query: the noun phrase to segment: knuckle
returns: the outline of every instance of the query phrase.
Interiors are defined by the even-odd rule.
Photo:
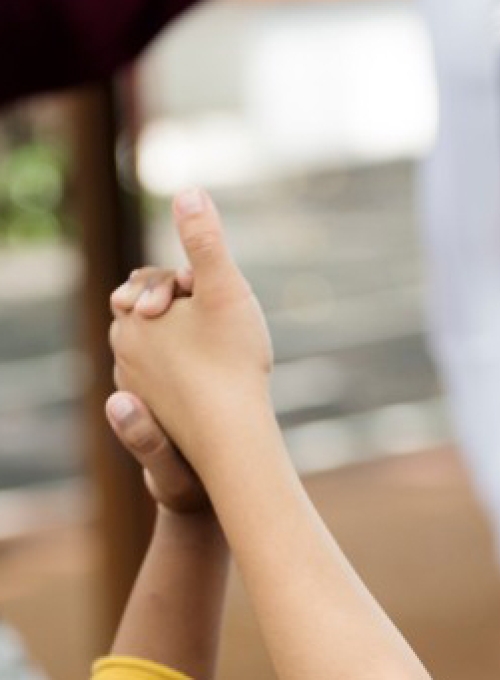
[[[158,272],[151,274],[145,282],[145,287],[150,290],[153,290],[164,285],[168,285],[169,281],[173,279],[173,275],[170,271],[158,270]]]
[[[185,239],[185,244],[188,250],[193,253],[205,254],[211,254],[217,247],[219,240],[218,234],[212,231],[206,230],[188,235]]]
[[[176,271],[174,270],[164,270],[162,274],[161,283],[162,284],[167,285],[167,286],[172,284],[176,279]]]
[[[154,268],[149,266],[143,266],[145,267],[138,268],[132,271],[129,277],[129,281],[136,282],[148,277],[151,273]]]
[[[166,277],[173,276],[176,271],[158,266],[146,266],[136,270],[130,275],[130,281],[137,283],[144,283],[161,281]]]
[[[158,427],[149,422],[138,421],[134,426],[131,426],[126,434],[126,439],[127,443],[137,454],[142,456],[154,454],[162,448],[164,443],[164,437]]]
[[[143,278],[141,282],[146,287],[153,287],[161,281],[163,277],[163,271],[159,268],[151,268]]]

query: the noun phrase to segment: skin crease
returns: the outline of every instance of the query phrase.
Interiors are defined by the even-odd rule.
[[[290,462],[269,398],[268,381],[273,356],[263,315],[248,286],[232,260],[224,241],[220,220],[207,194],[192,191],[176,200],[175,211],[180,236],[193,269],[194,284],[191,297],[173,301],[164,317],[146,319],[136,312],[116,317],[111,333],[120,386],[137,394],[152,410],[155,417],[179,447],[204,484],[248,590],[267,647],[280,680],[429,680],[429,675],[400,634],[354,572],[308,498]]]

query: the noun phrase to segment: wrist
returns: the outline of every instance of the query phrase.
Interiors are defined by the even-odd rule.
[[[224,536],[217,517],[211,508],[206,510],[189,513],[176,513],[169,510],[159,504],[158,508],[153,540],[170,543],[174,542],[201,548],[217,545],[224,549],[226,545]]]
[[[157,413],[157,417],[166,429],[175,432],[176,443],[203,482],[203,471],[206,466],[219,457],[219,453],[224,451],[233,437],[234,431],[256,420],[275,420],[274,411],[270,395],[268,375],[264,376],[241,376],[237,379],[230,379],[223,375],[209,381],[210,389],[206,389],[201,385],[197,387],[196,396],[189,399],[190,408],[184,407],[184,413],[180,413],[175,424],[171,425],[172,413],[168,411],[165,405],[160,403]]]
[[[240,478],[264,468],[268,458],[289,459],[270,397],[266,394],[246,401],[243,406],[239,403],[228,409],[201,438],[193,439],[191,453],[197,472],[213,502],[213,484],[221,478],[233,477]]]

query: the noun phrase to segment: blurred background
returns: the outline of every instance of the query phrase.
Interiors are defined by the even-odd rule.
[[[424,306],[425,275],[420,244],[415,186],[418,164],[432,149],[438,122],[437,89],[429,37],[416,5],[400,0],[388,2],[258,3],[208,2],[188,13],[157,38],[125,78],[134,98],[133,136],[119,129],[115,147],[120,191],[142,207],[146,261],[176,265],[182,257],[168,213],[172,193],[188,185],[202,185],[211,190],[225,218],[234,253],[264,306],[277,354],[272,395],[292,456],[301,473],[311,475],[310,492],[349,556],[410,639],[436,678],[485,680],[499,676],[500,596],[489,534],[456,452],[442,391],[426,346]],[[0,127],[0,615],[22,632],[30,654],[52,680],[87,678],[89,662],[103,647],[106,555],[96,516],[96,458],[85,454],[94,443],[88,403],[98,370],[89,356],[84,311],[93,299],[84,271],[93,276],[91,249],[81,247],[85,222],[79,204],[78,156],[74,154],[76,94],[36,99],[5,111]],[[221,678],[273,678],[236,578],[232,586]],[[129,173],[136,160],[138,185]]]

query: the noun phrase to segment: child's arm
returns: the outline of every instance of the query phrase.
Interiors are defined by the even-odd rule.
[[[227,569],[227,550],[224,538],[215,516],[209,512],[181,515],[159,510],[152,541],[128,603],[111,651],[112,655],[147,659],[184,673],[197,680],[210,680],[214,679]]]
[[[307,498],[290,463],[269,401],[267,379],[271,363],[271,350],[262,316],[251,291],[229,256],[216,211],[206,194],[192,191],[176,202],[175,209],[181,237],[194,270],[193,298],[176,301],[164,317],[148,321],[136,314],[116,321],[110,334],[117,358],[116,374],[119,382],[145,399],[199,474],[205,484],[245,580],[280,680],[428,680],[429,676],[402,637],[360,582]]]
[[[134,395],[123,392],[112,395],[107,404],[108,419],[116,433],[145,470],[146,482],[158,506],[157,520],[150,546],[128,603],[111,651],[113,656],[143,659],[167,666],[199,680],[209,680],[214,677],[228,563],[227,545],[209,501],[196,475],[175,450],[147,409]],[[173,294],[171,277],[162,274],[162,309],[167,303],[165,294]],[[124,662],[104,660],[103,680],[107,665]],[[142,289],[141,274],[135,278],[135,285]],[[126,309],[119,309],[113,304],[115,314],[126,313]],[[131,285],[132,305],[134,289]],[[157,678],[153,671],[150,678]]]
[[[219,443],[217,465],[203,467],[203,477],[248,590],[279,678],[283,680],[428,680],[428,675],[410,648],[356,575],[309,500],[291,465],[274,416],[264,400],[228,423],[224,440]],[[207,450],[197,454],[210,455]]]

